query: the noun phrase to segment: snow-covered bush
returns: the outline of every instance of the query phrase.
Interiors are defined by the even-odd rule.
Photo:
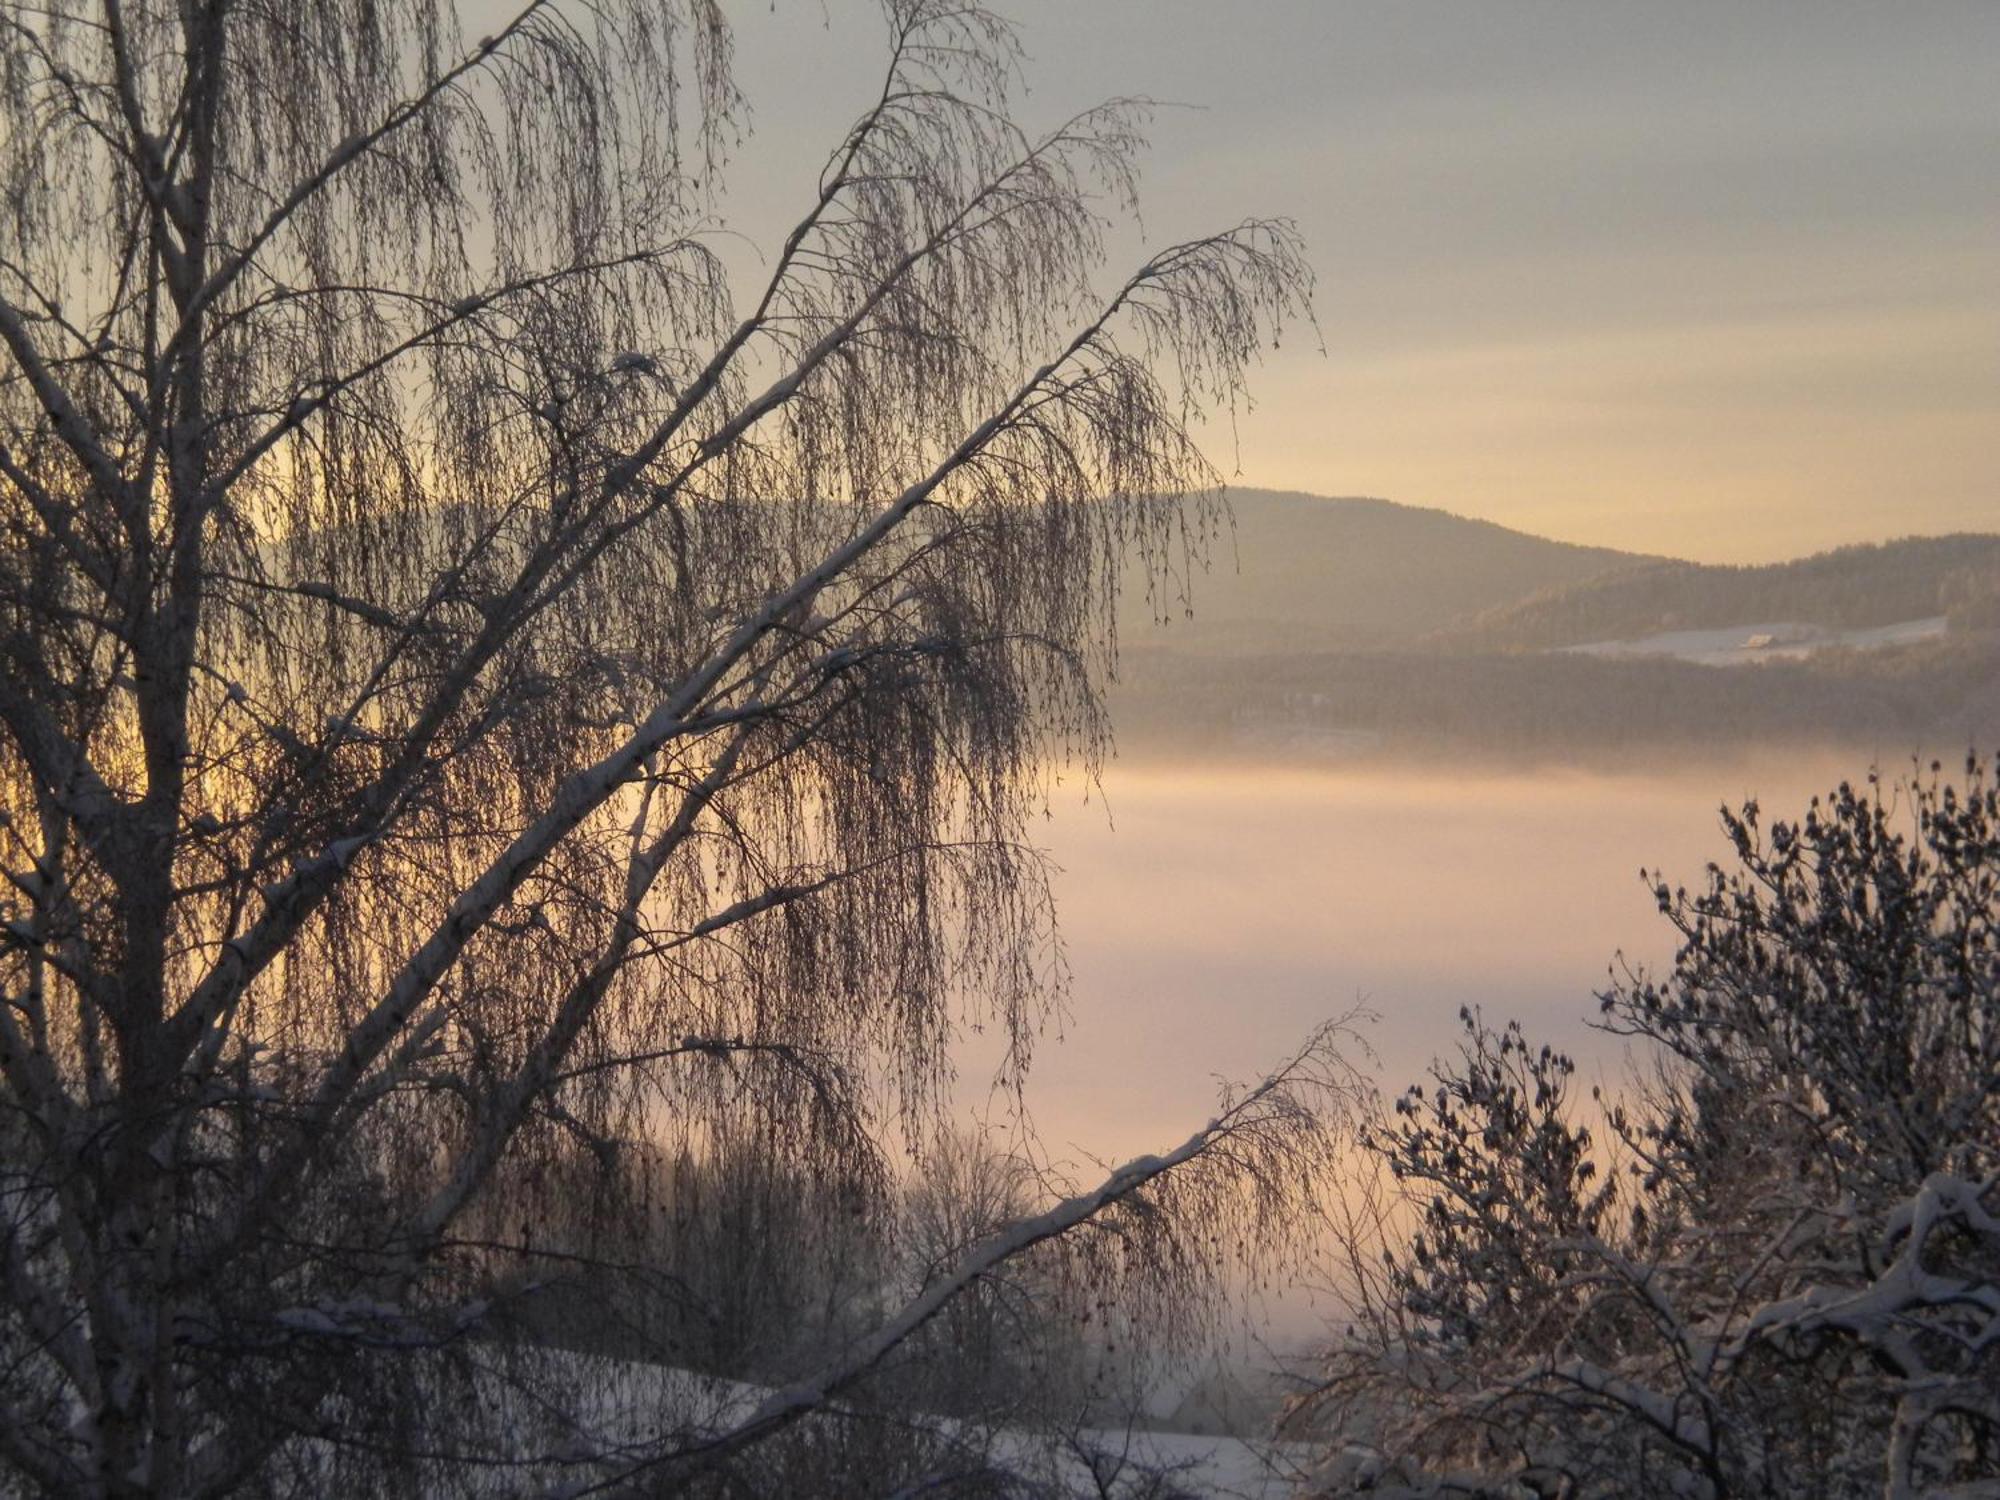
[[[1628,973],[1601,996],[1603,1028],[1635,1040],[1636,1063],[1622,1097],[1577,1098],[1568,1059],[1467,1012],[1461,1054],[1376,1119],[1363,1141],[1401,1194],[1349,1220],[1355,1315],[1316,1392],[1293,1414],[1343,1445],[1327,1466],[1328,1491],[1410,1495],[1965,1496],[2000,1491],[2000,773],[1969,759],[1959,786],[1932,767],[1898,786],[1842,787],[1794,821],[1765,823],[1755,804],[1722,814],[1738,860],[1691,891],[1654,880],[1659,906],[1683,941],[1665,974]]]

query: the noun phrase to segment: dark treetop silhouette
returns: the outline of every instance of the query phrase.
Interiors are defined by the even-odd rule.
[[[1754,802],[1722,815],[1736,858],[1686,889],[1652,877],[1658,908],[1682,941],[1661,973],[1625,972],[1600,997],[1603,1027],[1637,1047],[1625,1085],[1579,1108],[1570,1058],[1466,1011],[1460,1053],[1374,1118],[1361,1143],[1407,1199],[1351,1193],[1344,1200],[1352,1322],[1294,1421],[1328,1420],[1337,1438],[1324,1492],[1404,1498],[1517,1493],[1597,1498],[1650,1495],[1977,1500],[2000,1481],[2000,799],[2000,767],[1970,758],[1956,784],[1932,768],[1897,786],[1844,784],[1794,819],[1767,819]]]

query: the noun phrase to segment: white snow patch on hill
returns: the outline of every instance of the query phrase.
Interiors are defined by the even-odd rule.
[[[1946,617],[1934,616],[1865,629],[1842,630],[1792,622],[1760,623],[1712,629],[1664,632],[1636,639],[1603,641],[1562,648],[1567,652],[1604,658],[1665,657],[1710,666],[1743,666],[1775,661],[1797,661],[1823,650],[1839,648],[1866,650],[1913,644],[1936,639],[1946,632]]]

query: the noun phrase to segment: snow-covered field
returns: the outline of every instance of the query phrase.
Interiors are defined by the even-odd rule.
[[[1305,1447],[1199,1434],[1087,1427],[1051,1432],[985,1427],[943,1419],[932,1430],[977,1461],[1018,1477],[1021,1493],[1057,1500],[1156,1495],[1201,1500],[1283,1500],[1294,1492],[1310,1456]],[[764,1387],[702,1375],[685,1369],[548,1350],[542,1376],[575,1395],[586,1389],[585,1405],[601,1449],[636,1451],[674,1430],[721,1431],[745,1420],[772,1393]],[[521,1398],[496,1389],[496,1399],[503,1405]]]
[[[1281,1500],[1294,1492],[1300,1456],[1271,1445],[1254,1445],[1235,1438],[1173,1433],[1085,1429],[1050,1451],[1047,1437],[1003,1432],[996,1444],[996,1456],[1006,1466],[1033,1473],[1053,1467],[1057,1492],[1093,1498],[1108,1491],[1146,1493],[1139,1476],[1149,1471],[1166,1479],[1165,1492],[1215,1500]]]
[[[1629,640],[1609,640],[1564,648],[1567,652],[1614,659],[1637,657],[1667,657],[1709,666],[1734,666],[1803,659],[1819,651],[1837,648],[1865,650],[1912,644],[1939,638],[1946,632],[1945,616],[1934,616],[1866,629],[1842,630],[1792,622],[1757,623],[1714,629],[1665,632]]]

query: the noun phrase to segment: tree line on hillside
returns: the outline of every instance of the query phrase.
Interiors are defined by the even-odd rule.
[[[1956,749],[2000,733],[2000,650],[1980,640],[1870,651],[1827,651],[1803,660],[1722,668],[1658,658],[1604,659],[1576,654],[1462,655],[1440,652],[1355,652],[1226,658],[1156,650],[1127,650],[1114,702],[1123,746],[1138,755],[1312,754],[1315,738],[1337,744],[1356,735],[1390,754],[1483,750],[1553,756],[1640,752],[1719,743],[1842,742],[1901,753],[1923,742]]]
[[[1866,628],[1943,615],[1959,630],[1989,629],[2000,610],[2000,536],[1966,534],[1844,548],[1785,563],[1763,566],[1725,566],[1675,562],[1654,564],[1548,590],[1438,632],[1437,642],[1460,649],[1542,650],[1606,640],[1638,638],[1658,632],[1773,622],[1801,622],[1833,628]]]

